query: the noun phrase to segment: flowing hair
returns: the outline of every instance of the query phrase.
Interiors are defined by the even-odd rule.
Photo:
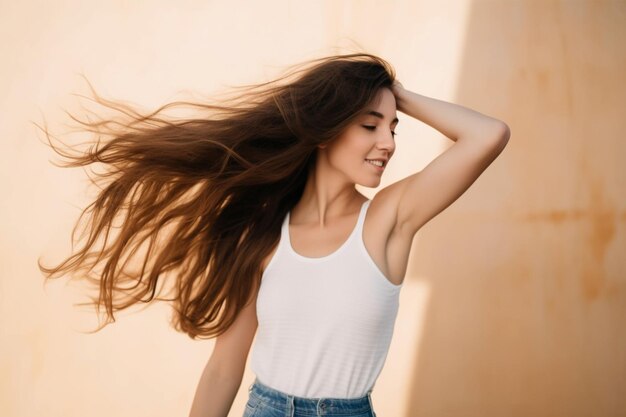
[[[169,103],[148,114],[142,114],[130,105],[101,98],[91,87],[96,103],[119,112],[120,116],[84,121],[70,115],[82,128],[96,137],[88,150],[63,151],[52,144],[47,129],[42,128],[52,149],[69,160],[60,166],[72,167],[100,164],[106,168],[92,183],[103,183],[95,200],[82,211],[72,233],[72,246],[83,215],[89,216],[81,237],[89,234],[84,246],[56,266],[48,268],[37,262],[47,280],[67,273],[92,285],[98,294],[87,305],[106,308],[106,321],[96,331],[116,320],[114,313],[137,304],[156,300],[173,302],[172,326],[193,339],[218,337],[229,327],[260,285],[263,261],[279,243],[282,220],[299,200],[309,175],[315,167],[318,146],[327,144],[339,136],[374,99],[380,88],[392,86],[396,74],[391,65],[379,57],[364,52],[313,59],[292,67],[290,71],[273,81],[233,88],[238,94],[213,104],[183,101]],[[193,118],[165,117],[162,111],[168,108],[189,106],[199,114]]]

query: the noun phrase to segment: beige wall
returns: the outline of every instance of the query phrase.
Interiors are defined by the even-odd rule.
[[[409,406],[418,416],[619,416],[626,416],[626,232],[626,186],[624,116],[626,109],[626,2],[562,2],[477,2],[469,9],[455,100],[506,120],[513,133],[508,147],[484,175],[457,203],[422,230],[414,247],[411,274],[429,283],[431,293],[422,328],[420,355],[412,370]]]
[[[57,168],[48,161],[57,160],[29,120],[40,122],[43,113],[54,132],[61,133],[67,120],[61,109],[78,110],[78,98],[69,95],[88,91],[77,73],[84,72],[102,94],[151,108],[176,98],[179,91],[209,94],[224,85],[261,81],[285,65],[356,45],[390,60],[404,85],[416,92],[465,105],[508,122],[513,134],[505,151],[461,198],[421,230],[415,240],[391,350],[372,397],[378,416],[546,416],[626,416],[626,345],[626,298],[625,223],[626,183],[624,127],[626,56],[626,1],[335,1],[207,2],[74,2],[0,2],[0,51],[4,57],[0,72],[0,193],[0,416],[186,416],[201,370],[212,349],[213,341],[192,341],[168,328],[169,309],[159,304],[135,314],[120,314],[118,321],[96,335],[80,334],[95,324],[94,316],[72,308],[71,303],[85,300],[62,280],[44,288],[35,260],[56,261],[68,253],[71,227],[88,200],[84,171]],[[432,129],[400,113],[398,148],[382,187],[420,169],[452,142]],[[253,375],[248,370],[230,416],[241,415]],[[371,197],[377,190],[361,189]]]

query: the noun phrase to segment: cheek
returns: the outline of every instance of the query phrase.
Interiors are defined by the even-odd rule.
[[[371,150],[372,142],[367,138],[366,134],[355,129],[347,132],[329,145],[327,149],[329,161],[334,165],[345,169],[348,165],[359,169],[365,158]]]
[[[363,133],[358,133],[360,134],[355,133],[355,134],[349,136],[344,143],[346,148],[350,149],[351,152],[359,152],[361,153],[366,152],[370,149],[372,145],[372,141]]]
[[[362,135],[353,134],[349,135],[345,135],[339,140],[333,143],[333,146],[331,151],[343,157],[345,156],[352,157],[356,156],[356,153],[361,153],[366,152],[369,147],[366,137],[365,139]]]

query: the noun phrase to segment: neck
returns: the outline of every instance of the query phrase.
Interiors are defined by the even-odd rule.
[[[292,211],[291,218],[299,218],[298,222],[317,223],[323,228],[329,219],[349,215],[359,208],[361,204],[365,201],[365,197],[356,190],[354,184],[347,182],[332,181],[328,176],[319,175],[315,170],[309,177],[306,184],[301,198]]]

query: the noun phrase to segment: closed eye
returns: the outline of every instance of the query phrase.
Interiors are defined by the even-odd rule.
[[[363,127],[371,131],[374,131],[376,128],[376,126],[371,126],[363,125]],[[393,137],[395,137],[397,134],[393,131],[391,131]]]

